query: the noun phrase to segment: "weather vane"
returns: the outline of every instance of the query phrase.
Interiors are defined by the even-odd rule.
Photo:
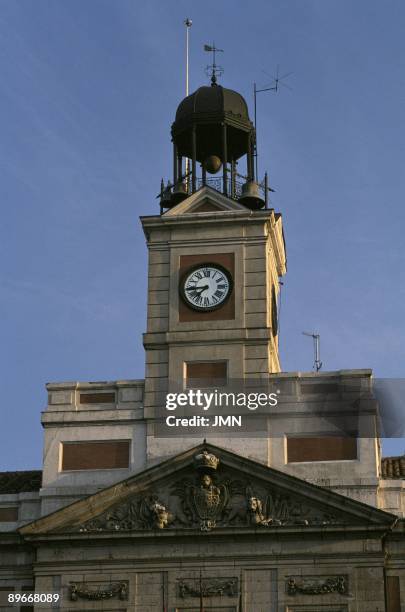
[[[216,65],[216,53],[220,52],[224,52],[224,50],[215,47],[215,42],[211,45],[204,44],[204,51],[208,52],[212,52],[213,56],[213,61],[211,65],[207,65],[206,70],[206,74],[211,77],[211,81],[212,85],[215,85],[217,81],[217,77],[222,75],[224,71],[222,67]]]

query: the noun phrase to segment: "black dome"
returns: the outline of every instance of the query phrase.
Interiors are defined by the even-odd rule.
[[[214,85],[210,86],[203,86],[198,89],[192,94],[182,100],[177,109],[175,123],[180,123],[188,119],[193,115],[212,115],[210,114],[220,115],[229,114],[234,116],[236,120],[250,123],[247,104],[243,97],[235,91],[224,88],[219,85]]]
[[[202,161],[209,155],[221,155],[222,149],[222,125],[226,125],[228,129],[228,149],[229,159],[237,159],[247,152],[248,135],[254,130],[253,125],[249,118],[247,103],[243,97],[234,91],[216,84],[209,86],[202,86],[193,93],[182,100],[177,109],[175,120],[172,126],[172,138],[177,146],[180,155],[192,157],[191,144],[191,133],[194,127],[197,131],[197,161]]]

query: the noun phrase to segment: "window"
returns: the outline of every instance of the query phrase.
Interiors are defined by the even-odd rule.
[[[111,404],[115,403],[115,392],[94,392],[92,393],[80,393],[80,404],[98,404],[107,403]]]
[[[287,462],[304,462],[327,461],[352,460],[357,459],[357,437],[343,437],[339,436],[325,435],[326,436],[300,437],[287,437]]]
[[[386,581],[387,608],[387,612],[401,612],[400,589],[400,584],[398,576],[387,576]]]
[[[185,380],[187,388],[197,388],[218,387],[225,386],[227,382],[227,361],[197,361],[185,363]]]
[[[18,521],[18,508],[19,507],[16,506],[12,507],[0,507],[0,522],[14,522]]]
[[[61,450],[62,455],[61,462],[61,471],[76,470],[118,469],[129,467],[129,460],[130,440],[119,440],[117,441],[100,441],[94,442],[90,441],[84,442],[63,442]]]

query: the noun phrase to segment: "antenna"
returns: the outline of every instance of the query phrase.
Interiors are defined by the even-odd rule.
[[[224,71],[222,67],[216,65],[216,53],[220,52],[224,52],[224,50],[215,47],[215,42],[211,45],[204,44],[204,51],[208,52],[212,52],[213,56],[213,61],[211,65],[207,65],[206,72],[207,76],[211,76],[211,81],[212,85],[215,85],[217,81],[217,76],[221,76]]]
[[[314,366],[313,366],[317,373],[322,367],[322,363],[320,360],[320,334],[308,332],[302,332],[304,336],[312,337],[313,341],[314,349]]]
[[[291,90],[292,88],[282,81],[293,73],[289,72],[281,76],[279,74],[279,65],[277,65],[276,76],[272,76],[263,70],[266,75],[272,79],[272,81],[258,90],[255,82],[254,84],[254,122],[256,137],[255,151],[255,155],[256,177],[258,177],[258,158],[257,135],[257,94],[263,92],[272,91],[277,93],[280,85],[282,85],[287,88]]]

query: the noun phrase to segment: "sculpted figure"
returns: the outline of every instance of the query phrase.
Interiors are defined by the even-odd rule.
[[[151,515],[151,520],[154,528],[163,529],[169,525],[174,519],[173,514],[168,511],[164,505],[159,502],[155,497],[148,504]]]
[[[203,474],[201,478],[200,484],[200,488],[206,490],[211,495],[220,495],[220,489],[216,486],[213,483],[211,476],[207,474]]]
[[[252,496],[248,498],[248,511],[249,523],[253,525],[262,525],[267,526],[272,523],[272,518],[268,519],[264,516],[262,508],[263,508],[261,500],[256,497]]]
[[[145,528],[154,529],[152,528],[163,529],[173,522],[175,518],[173,514],[161,503],[155,495],[151,495],[142,499],[139,506],[139,518]]]

